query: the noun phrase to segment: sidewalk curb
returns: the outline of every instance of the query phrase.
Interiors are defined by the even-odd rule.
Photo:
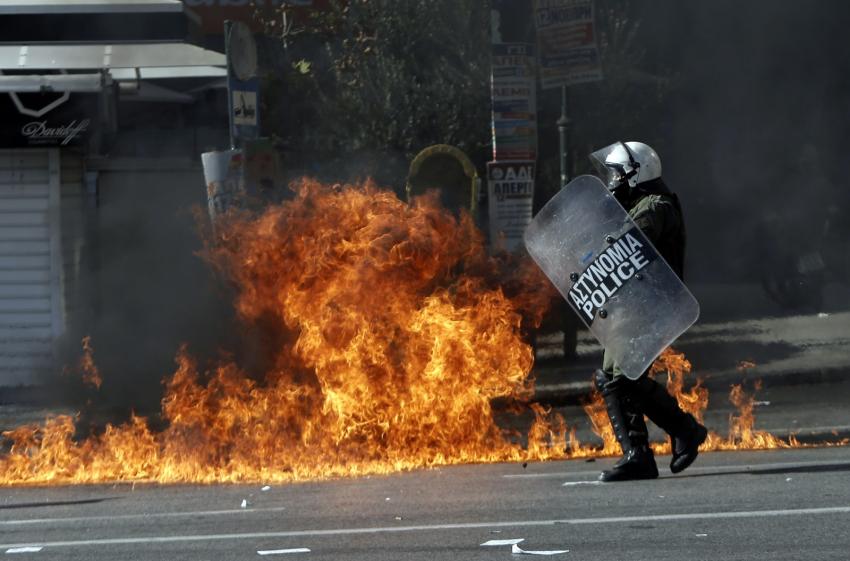
[[[695,383],[697,379],[702,379],[702,386],[711,391],[726,391],[732,385],[750,382],[761,381],[763,388],[815,384],[830,384],[846,381],[850,376],[850,367],[840,368],[815,369],[799,372],[784,372],[758,376],[754,371],[721,373],[707,376],[692,375],[688,376],[686,382]],[[547,405],[579,405],[589,400],[593,390],[593,386],[589,373],[586,381],[573,381],[556,384],[537,385],[531,401]]]

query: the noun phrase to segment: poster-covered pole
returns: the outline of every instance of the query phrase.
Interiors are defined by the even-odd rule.
[[[567,85],[561,85],[561,114],[556,123],[558,128],[559,138],[560,172],[560,188],[564,188],[569,181],[568,136],[568,129],[570,122],[567,115]]]
[[[527,0],[505,0],[494,3],[491,13],[491,112],[493,160],[487,163],[488,188],[487,192],[490,241],[495,248],[510,251],[523,251],[522,236],[533,215],[533,208],[537,151],[536,58],[534,45],[528,41],[527,26],[517,25],[521,21],[528,21],[531,14]]]

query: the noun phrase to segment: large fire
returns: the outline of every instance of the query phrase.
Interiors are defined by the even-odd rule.
[[[499,427],[494,419],[493,400],[524,403],[533,395],[533,350],[523,339],[524,328],[538,324],[554,293],[534,266],[488,255],[482,237],[467,215],[455,216],[439,208],[436,197],[424,197],[409,205],[371,184],[329,187],[304,179],[293,200],[267,208],[258,215],[234,212],[219,223],[205,256],[236,290],[236,308],[248,334],[262,342],[254,363],[264,365],[259,375],[230,360],[203,370],[184,348],[177,354],[177,370],[166,383],[161,415],[168,427],[157,433],[141,416],[78,441],[73,417],[55,417],[38,426],[24,426],[4,433],[8,452],[0,460],[0,481],[4,484],[88,483],[120,480],[172,482],[278,482],[380,473],[447,464],[557,459],[619,453],[599,401],[586,407],[604,448],[580,443],[559,415],[533,403],[534,422],[525,439]],[[719,449],[794,445],[753,430],[752,401],[738,389],[732,392],[740,411],[728,439],[712,434],[704,449]],[[668,373],[668,385],[686,409],[700,418],[708,403],[708,392],[698,384],[686,392],[683,381],[691,366],[682,355],[667,350],[653,368]],[[88,384],[101,384],[88,339],[81,368]]]
[[[206,257],[236,287],[236,308],[247,329],[263,340],[263,355],[255,361],[267,365],[262,376],[251,375],[230,361],[203,372],[185,349],[177,355],[178,369],[167,383],[161,413],[169,427],[156,434],[141,417],[76,443],[73,419],[62,417],[7,432],[11,450],[0,462],[0,479],[6,483],[91,482],[110,480],[151,480],[160,482],[281,481],[373,473],[455,463],[542,459],[563,456],[563,451],[538,442],[549,435],[542,409],[527,449],[494,423],[493,399],[525,400],[533,393],[530,372],[534,354],[522,336],[523,321],[538,322],[553,294],[535,268],[489,257],[480,234],[467,214],[458,218],[438,207],[436,197],[424,197],[410,206],[373,185],[328,187],[306,179],[299,185],[294,200],[268,208],[259,216],[238,212],[220,221]]]

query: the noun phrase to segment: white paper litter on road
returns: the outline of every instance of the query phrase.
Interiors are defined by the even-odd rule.
[[[27,553],[32,553],[39,552],[44,548],[41,546],[27,546],[23,547],[10,548],[5,551],[6,554]]]
[[[272,488],[270,486],[266,485],[261,488],[261,491],[268,491]]]
[[[292,549],[266,550],[258,550],[257,553],[262,556],[271,555],[285,554],[296,553],[306,553],[312,551],[308,548],[294,548]]]
[[[570,486],[591,485],[600,485],[604,482],[597,480],[592,481],[578,481],[566,482],[561,485],[564,486]]]
[[[694,535],[697,537],[706,537],[709,535],[704,533],[703,533],[699,533]]]
[[[247,508],[248,504],[248,501],[245,499],[243,499],[240,505],[243,509]]]
[[[568,553],[570,550],[559,550],[537,551],[525,550],[521,549],[518,545],[514,544],[512,547],[512,554],[542,555],[555,555],[559,554]]]
[[[508,539],[494,540],[490,540],[479,545],[481,546],[495,546],[510,545],[514,545],[524,541],[523,537],[518,539]]]

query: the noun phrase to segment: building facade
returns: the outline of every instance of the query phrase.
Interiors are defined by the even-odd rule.
[[[173,223],[191,223],[187,217],[175,215],[195,201],[202,202],[205,195],[199,153],[227,145],[226,65],[223,53],[204,48],[200,17],[177,0],[9,0],[0,4],[0,387],[38,385],[65,366],[63,346],[79,348],[79,337],[115,321],[133,322],[133,293],[140,302],[150,298],[143,283],[123,277],[148,260],[154,263],[164,241],[151,242],[145,232],[169,232]],[[134,257],[120,266],[123,255]]]

